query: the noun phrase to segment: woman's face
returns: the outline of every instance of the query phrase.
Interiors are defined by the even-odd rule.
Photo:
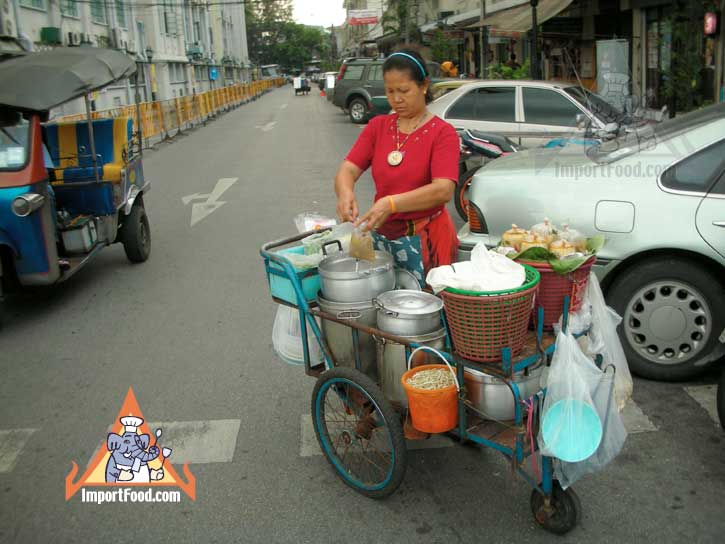
[[[386,96],[391,107],[396,113],[402,117],[414,117],[421,114],[425,107],[426,103],[425,98],[428,87],[427,81],[421,85],[416,81],[412,79],[407,71],[403,71],[392,69],[384,73],[384,80],[386,92]]]

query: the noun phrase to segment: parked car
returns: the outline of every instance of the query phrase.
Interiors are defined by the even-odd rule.
[[[459,233],[462,260],[479,240],[494,247],[512,223],[527,227],[540,222],[546,216],[559,225],[567,223],[589,235],[600,233],[606,236],[606,244],[599,253],[594,267],[610,304],[623,318],[620,335],[630,368],[641,377],[663,380],[688,379],[725,353],[725,102],[655,125],[647,125],[615,139],[588,147],[570,146],[552,149],[530,149],[487,163],[474,177],[470,192],[469,221]]]
[[[567,136],[595,137],[598,132],[612,131],[620,127],[639,124],[637,120],[621,112],[594,93],[576,86],[552,82],[517,80],[484,80],[462,85],[457,89],[451,91],[429,105],[429,110],[450,123],[458,130],[467,129],[498,133],[509,138],[522,147],[537,147],[555,138]]]
[[[387,113],[390,109],[385,93],[382,68],[385,59],[355,59],[343,64],[336,82],[333,104],[347,111],[352,122],[358,124],[364,123],[373,116]],[[428,62],[427,67],[433,82],[440,78],[440,65],[433,62]]]

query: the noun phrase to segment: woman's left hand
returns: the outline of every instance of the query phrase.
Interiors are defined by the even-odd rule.
[[[356,227],[365,222],[367,223],[364,229],[366,232],[381,227],[392,213],[390,198],[381,198],[363,215],[354,223]]]

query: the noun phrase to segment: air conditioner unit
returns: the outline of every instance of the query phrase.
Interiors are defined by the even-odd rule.
[[[67,35],[68,40],[67,42],[69,46],[79,46],[81,42],[81,34],[76,32],[68,32]]]

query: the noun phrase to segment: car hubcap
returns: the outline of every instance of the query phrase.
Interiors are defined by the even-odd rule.
[[[357,103],[352,106],[351,111],[352,115],[355,120],[361,120],[363,117],[365,112],[364,111],[364,106],[361,104]]]
[[[711,332],[712,324],[712,316],[709,306],[701,293],[688,284],[676,281],[661,281],[646,286],[634,294],[626,308],[623,324],[627,340],[632,348],[641,356],[647,360],[658,364],[669,365],[683,363],[697,356],[705,346]]]

